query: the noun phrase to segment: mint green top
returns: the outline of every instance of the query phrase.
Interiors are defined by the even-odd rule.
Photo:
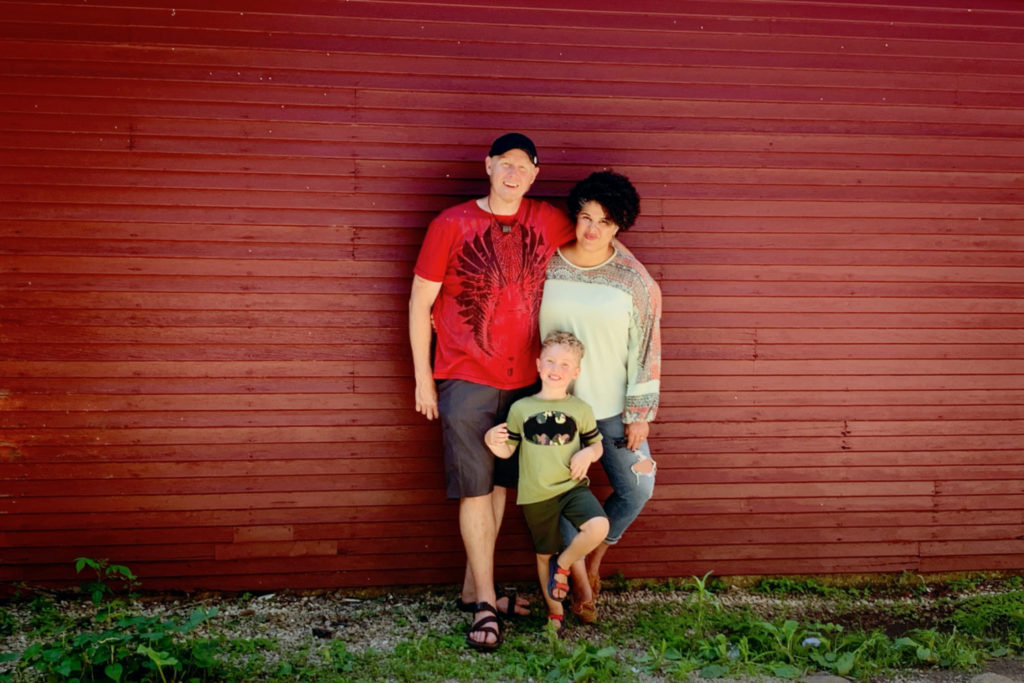
[[[511,407],[507,421],[510,442],[519,447],[519,479],[517,504],[522,505],[539,502],[557,497],[581,483],[571,478],[569,464],[572,456],[584,447],[601,440],[593,412],[588,404],[569,394],[564,399],[546,400],[533,396],[518,400]]]
[[[660,288],[640,262],[616,249],[613,256],[597,266],[586,268],[575,266],[558,251],[549,262],[539,316],[541,338],[554,330],[572,331],[586,347],[579,376],[569,390],[591,405],[599,420],[621,415],[624,423],[654,420],[659,402],[661,366],[660,318],[662,305]]]

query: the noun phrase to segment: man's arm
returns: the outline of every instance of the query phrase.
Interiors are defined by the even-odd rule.
[[[433,378],[430,354],[431,342],[433,332],[430,318],[432,307],[441,289],[441,283],[428,280],[414,274],[409,306],[409,334],[414,368],[415,390],[415,410],[431,420],[438,417],[437,393]]]
[[[634,254],[617,238],[619,237],[613,237],[612,241],[612,245],[627,256],[635,258]]]

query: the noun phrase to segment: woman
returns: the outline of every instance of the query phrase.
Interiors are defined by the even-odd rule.
[[[639,212],[639,196],[627,177],[606,170],[592,174],[572,188],[569,198],[569,214],[576,224],[576,240],[558,250],[549,263],[540,313],[541,336],[558,329],[572,332],[583,342],[586,352],[573,393],[593,407],[603,439],[604,454],[601,460],[614,491],[603,505],[611,523],[607,539],[589,556],[589,567],[580,562],[573,566],[574,594],[573,611],[588,624],[597,619],[595,602],[600,588],[600,564],[609,547],[617,543],[652,494],[656,466],[650,455],[647,439],[658,406],[660,382],[660,337],[661,291],[640,262],[613,243],[614,236],[632,226]],[[562,524],[566,543],[575,531]]]

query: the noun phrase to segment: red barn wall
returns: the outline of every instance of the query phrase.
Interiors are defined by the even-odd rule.
[[[0,543],[0,580],[48,584],[74,582],[73,559],[82,555],[127,564],[152,588],[262,589],[456,582],[463,563],[453,504],[443,499],[438,429],[413,411],[405,311],[413,261],[429,218],[444,207],[484,193],[483,156],[491,138],[510,129],[530,133],[541,148],[543,168],[533,195],[559,201],[578,178],[606,165],[632,177],[643,196],[643,216],[624,239],[661,283],[665,301],[663,407],[651,441],[660,464],[655,498],[605,566],[631,577],[789,573],[1024,569],[1024,217],[1024,6],[1013,0],[905,0],[897,4],[755,0],[617,2],[598,0],[553,10],[542,0],[491,8],[469,0],[433,2],[278,0],[67,0],[45,3],[0,1]],[[534,569],[524,525],[511,508],[498,557],[499,578],[529,580]]]

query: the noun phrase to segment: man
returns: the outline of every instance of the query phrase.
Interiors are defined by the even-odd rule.
[[[494,549],[505,506],[506,488],[517,486],[517,459],[496,461],[482,440],[486,431],[505,419],[510,403],[530,393],[537,377],[535,363],[539,347],[538,314],[547,262],[556,248],[574,238],[574,227],[562,212],[545,203],[524,198],[540,171],[535,144],[525,135],[510,132],[494,140],[484,163],[490,186],[487,196],[448,208],[431,222],[415,267],[409,307],[410,340],[414,365],[416,410],[429,419],[441,418],[448,499],[459,499],[459,528],[468,559],[460,603],[475,616],[466,643],[479,650],[493,650],[502,642],[497,615],[499,605],[494,586]],[[512,594],[500,612],[509,615],[527,612]],[[435,356],[431,365],[432,320],[437,335]]]

